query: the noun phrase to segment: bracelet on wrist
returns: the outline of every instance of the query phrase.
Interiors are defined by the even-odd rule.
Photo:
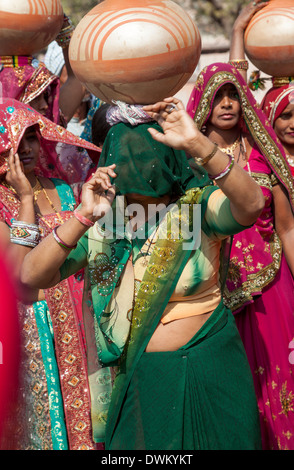
[[[216,175],[208,175],[210,179],[215,180],[215,181],[220,179],[222,178],[230,172],[234,164],[234,158],[232,155],[228,155],[230,159],[229,163],[227,165],[223,171]]]
[[[57,231],[58,226],[57,226],[53,229],[52,233],[55,240],[60,246],[68,250],[72,250],[76,248],[77,246],[77,244],[73,245],[69,245],[66,243],[58,236]]]
[[[218,148],[217,144],[214,144],[214,147],[210,154],[209,154],[205,157],[204,158],[200,158],[194,157],[195,162],[200,166],[202,166],[209,162],[216,153],[218,149]]]
[[[32,56],[19,56],[13,55],[11,56],[0,56],[0,66],[1,68],[1,64],[4,68],[15,68],[22,67],[27,65],[31,65],[33,58]]]
[[[73,33],[75,28],[71,21],[69,17],[64,14],[64,24],[62,28],[55,39],[58,45],[63,48],[67,47],[69,44]]]
[[[84,225],[88,227],[92,227],[94,224],[94,222],[85,217],[81,214],[80,213],[76,208],[73,213],[73,214],[78,221]]]

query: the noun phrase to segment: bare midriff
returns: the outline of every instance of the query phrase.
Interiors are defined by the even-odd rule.
[[[165,324],[160,322],[152,336],[146,348],[146,352],[174,351],[180,348],[190,341],[193,337],[200,329],[211,315],[212,311],[199,315],[192,316],[175,320]]]

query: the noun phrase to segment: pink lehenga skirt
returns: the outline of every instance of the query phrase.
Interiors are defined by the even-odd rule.
[[[242,310],[235,314],[236,322],[245,347],[252,372],[259,407],[263,446],[263,450],[294,450],[294,363],[293,359],[294,321],[294,281],[284,256],[282,256],[281,267],[274,281],[265,288],[261,296],[256,297],[253,303],[245,306]]]

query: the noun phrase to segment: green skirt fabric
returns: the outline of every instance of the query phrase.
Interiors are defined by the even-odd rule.
[[[106,431],[106,449],[114,450],[261,450],[261,443],[258,412],[252,378],[245,352],[231,312],[220,304],[203,326],[186,345],[174,352],[159,352],[143,353],[133,374],[112,436],[108,436]]]

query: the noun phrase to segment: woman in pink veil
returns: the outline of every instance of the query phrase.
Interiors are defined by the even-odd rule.
[[[59,99],[60,93],[59,78],[53,74],[40,62],[36,68],[29,62],[25,65],[17,67],[4,67],[0,73],[0,85],[2,85],[2,93],[3,97],[9,97],[20,101],[31,106],[43,115],[61,128],[65,128],[66,124],[59,106]],[[73,188],[76,198],[78,198],[81,186],[93,170],[94,165],[99,161],[99,152],[92,152],[79,145],[80,142],[78,138],[75,143],[71,145],[65,145],[61,142],[42,141],[39,163],[38,165],[40,174],[45,177],[50,175],[64,180]],[[26,61],[30,60],[26,57]]]
[[[294,367],[289,361],[289,345],[294,335],[294,261],[293,257],[294,229],[293,213],[294,205],[294,193],[293,178],[282,147],[279,143],[271,126],[255,101],[245,81],[236,69],[230,64],[215,63],[203,70],[198,77],[187,107],[188,112],[202,131],[239,164],[244,167],[259,184],[263,192],[266,202],[263,212],[254,225],[233,237],[227,278],[224,293],[225,302],[234,313],[237,325],[245,347],[253,375],[260,414],[260,419],[264,449],[294,449]]]
[[[82,307],[83,279],[73,276],[64,283],[60,283],[55,288],[36,291],[17,289],[18,307],[18,316],[21,340],[21,364],[19,382],[20,394],[18,404],[10,414],[1,437],[0,445],[2,449],[25,450],[44,450],[48,449],[65,450],[94,449],[91,420],[84,332],[82,320]],[[0,227],[1,237],[6,243],[10,270],[18,287],[19,270],[25,255],[43,238],[74,215],[74,210],[77,205],[72,190],[68,184],[54,176],[43,176],[39,164],[39,150],[43,142],[59,142],[70,147],[78,145],[90,151],[99,153],[99,149],[92,144],[76,137],[65,129],[42,116],[29,106],[16,100],[3,98],[0,107]]]

